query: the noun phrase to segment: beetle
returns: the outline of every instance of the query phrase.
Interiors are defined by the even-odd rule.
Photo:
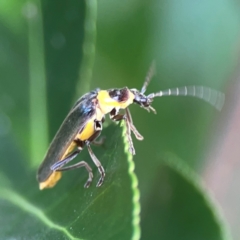
[[[109,114],[110,118],[115,121],[125,121],[127,130],[127,137],[129,145],[129,150],[131,154],[135,154],[131,133],[132,132],[138,140],[143,140],[143,136],[139,133],[133,123],[131,114],[128,108],[133,102],[148,111],[157,112],[151,105],[155,97],[170,96],[191,96],[199,98],[213,105],[216,109],[221,110],[224,102],[224,94],[216,90],[203,86],[186,86],[179,88],[169,89],[145,95],[147,87],[154,73],[154,65],[152,65],[145,79],[143,86],[141,90],[133,89],[126,87],[119,89],[114,88],[107,90],[101,90],[98,88],[80,97],[71,109],[56,134],[51,143],[43,161],[38,170],[37,175],[37,179],[39,183],[39,188],[41,189],[53,187],[61,177],[61,172],[67,170],[85,167],[88,173],[88,179],[84,186],[88,189],[93,179],[92,169],[87,162],[81,161],[73,165],[65,166],[81,152],[84,147],[87,147],[90,156],[96,166],[97,166],[100,176],[97,187],[101,186],[104,180],[105,174],[105,170],[91,149],[91,144],[101,144],[101,141],[96,141],[102,130],[102,126],[106,114]],[[124,113],[119,113],[120,109],[124,109]]]

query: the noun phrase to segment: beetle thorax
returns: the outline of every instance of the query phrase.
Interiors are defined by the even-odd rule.
[[[99,108],[104,115],[111,112],[114,108],[119,109],[124,109],[133,103],[134,98],[134,94],[127,88],[121,88],[123,89],[118,89],[102,90],[98,92],[97,101],[98,99],[98,104],[97,108]]]

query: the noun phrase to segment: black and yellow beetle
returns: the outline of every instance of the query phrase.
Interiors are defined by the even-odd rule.
[[[94,154],[90,145],[96,143],[96,139],[100,134],[102,130],[102,124],[106,114],[109,114],[111,119],[115,121],[125,120],[127,130],[127,136],[129,144],[129,150],[131,154],[135,154],[135,152],[131,136],[132,131],[138,140],[143,140],[142,135],[138,132],[133,123],[131,115],[128,106],[134,103],[147,110],[156,113],[155,109],[151,105],[155,97],[169,96],[173,95],[178,96],[193,96],[204,100],[212,105],[220,111],[224,102],[224,94],[220,92],[204,86],[185,86],[180,88],[170,89],[147,95],[144,94],[154,72],[154,66],[152,66],[149,71],[141,90],[125,88],[104,90],[96,89],[84,95],[76,102],[63,122],[50,145],[45,157],[37,172],[37,178],[40,189],[53,187],[61,177],[61,172],[76,168],[85,167],[89,175],[87,182],[85,183],[85,187],[89,187],[93,177],[92,169],[84,160],[70,166],[64,166],[77,156],[82,150],[86,146],[91,157],[98,169],[100,174],[100,178],[97,184],[98,187],[102,185],[105,176],[105,172],[100,162]],[[118,114],[121,109],[126,111],[122,114]]]

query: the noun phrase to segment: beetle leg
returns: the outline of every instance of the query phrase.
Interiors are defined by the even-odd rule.
[[[93,152],[90,146],[90,141],[86,141],[86,145],[91,158],[92,158],[93,161],[95,165],[96,165],[101,176],[96,186],[98,187],[101,186],[104,180],[105,175],[105,171],[102,165],[101,164],[101,163],[97,158]]]
[[[79,162],[73,165],[68,166],[64,167],[63,166],[65,165],[73,159],[79,154],[82,149],[80,146],[77,150],[72,153],[66,158],[62,160],[57,162],[53,165],[51,166],[51,170],[54,171],[65,171],[74,169],[82,167],[85,167],[88,172],[89,176],[87,181],[84,186],[86,188],[88,188],[90,185],[92,181],[93,177],[93,175],[91,167],[84,161]]]
[[[57,170],[58,171],[65,171],[74,169],[78,168],[85,167],[88,172],[89,176],[87,181],[84,186],[86,188],[88,188],[90,185],[93,179],[93,175],[92,170],[88,163],[84,161],[80,161],[82,162],[79,162],[73,165],[69,166],[63,167]]]
[[[125,110],[126,110],[126,115],[130,124],[131,129],[135,136],[138,140],[143,140],[143,137],[138,131],[134,125],[132,119],[130,111],[127,107]]]
[[[127,129],[127,135],[129,146],[129,150],[132,155],[135,155],[135,150],[132,139],[131,134],[131,127],[129,121],[127,117],[124,118],[124,119],[126,123]],[[125,114],[124,116],[126,116]]]
[[[62,160],[59,161],[53,164],[50,168],[52,171],[56,171],[60,169],[65,165],[72,160],[79,154],[82,149],[80,148],[77,149],[77,150],[72,153]]]
[[[133,144],[133,142],[131,136],[131,125],[129,120],[126,114],[118,114],[114,115],[114,113],[116,113],[116,110],[114,109],[115,111],[112,111],[110,114],[111,119],[115,121],[119,121],[124,120],[126,124],[127,130],[127,137],[129,145],[129,150],[132,155],[135,155],[135,150]]]

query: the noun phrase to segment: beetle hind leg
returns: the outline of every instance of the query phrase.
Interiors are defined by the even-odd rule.
[[[57,162],[50,167],[51,170],[54,171],[60,171],[58,170],[62,169],[62,167],[72,160],[79,154],[82,149],[78,148],[77,150],[70,154],[65,158],[64,159]]]
[[[88,172],[89,176],[87,181],[84,186],[86,188],[88,188],[90,185],[93,179],[93,175],[92,170],[88,163],[84,161],[80,161],[82,162],[79,162],[73,165],[69,166],[63,167],[57,170],[58,171],[65,171],[74,169],[78,168],[85,167]]]
[[[84,161],[82,161],[72,165],[64,167],[64,165],[65,165],[72,160],[79,154],[82,149],[82,148],[79,147],[79,148],[64,159],[60,161],[57,162],[51,166],[51,170],[54,171],[65,171],[74,169],[78,168],[85,167],[88,172],[89,177],[88,178],[87,182],[85,183],[84,187],[87,188],[89,187],[93,179],[93,175],[91,167]]]

